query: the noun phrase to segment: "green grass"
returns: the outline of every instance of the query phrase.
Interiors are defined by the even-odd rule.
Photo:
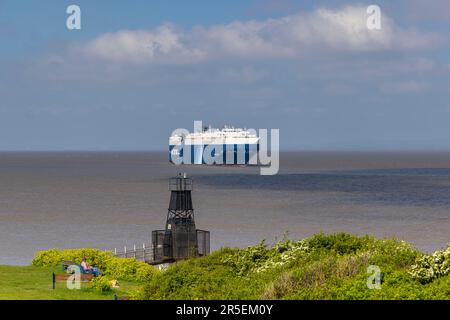
[[[119,281],[121,287],[111,292],[105,293],[101,293],[96,290],[91,288],[89,283],[82,283],[82,288],[79,290],[69,290],[66,286],[65,282],[57,282],[55,291],[52,288],[52,272],[61,273],[61,269],[54,267],[15,266],[0,266],[0,299],[3,300],[112,300],[115,292],[119,297],[129,295],[133,290],[137,290],[141,285],[140,283],[128,281]]]

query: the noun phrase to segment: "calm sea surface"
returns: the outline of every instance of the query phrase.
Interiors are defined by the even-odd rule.
[[[450,153],[378,152],[297,152],[281,154],[281,172],[275,176],[260,176],[258,168],[179,167],[168,164],[168,153],[100,153],[88,152],[66,153],[0,153],[0,264],[29,264],[36,251],[56,247],[94,247],[102,249],[111,249],[151,243],[151,230],[164,227],[169,198],[168,179],[180,172],[187,172],[194,180],[193,200],[197,227],[211,231],[212,250],[222,246],[245,246],[257,243],[264,238],[271,242],[288,232],[292,238],[306,237],[320,231],[328,232],[343,231],[387,237],[395,236],[414,243],[419,249],[429,251],[444,247],[450,242]]]

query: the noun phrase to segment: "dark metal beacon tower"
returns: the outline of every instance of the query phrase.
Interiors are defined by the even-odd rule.
[[[193,183],[192,179],[187,178],[186,174],[179,174],[178,176],[169,180],[169,188],[171,194],[167,217],[165,230],[156,230],[152,232],[152,238],[155,263],[168,262],[184,259],[191,257],[203,256],[209,254],[210,248],[210,232],[196,229],[194,217],[194,211],[192,201],[192,195]]]

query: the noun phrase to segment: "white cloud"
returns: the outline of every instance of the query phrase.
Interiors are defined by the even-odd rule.
[[[140,62],[156,62],[162,63],[166,62],[175,63],[185,63],[194,61],[203,58],[204,53],[197,49],[186,47],[183,41],[184,33],[177,31],[172,25],[163,25],[156,29],[151,31],[144,31],[140,30],[136,31],[124,30],[114,33],[108,33],[100,36],[86,45],[82,50],[86,56],[101,59],[117,61]]]
[[[341,50],[361,51],[370,51],[388,48],[391,44],[393,35],[392,22],[389,18],[383,17],[382,30],[369,30],[366,25],[367,19],[366,8],[360,7],[347,7],[343,9],[334,11],[325,9],[320,9],[308,16],[306,20],[301,16],[295,17],[296,21],[295,26],[295,34],[300,40],[306,44],[313,44]]]
[[[382,30],[369,30],[366,26],[367,13],[364,6],[349,6],[339,10],[319,9],[312,12],[302,13],[281,18],[262,21],[236,21],[228,24],[194,28],[188,31],[178,29],[172,25],[166,24],[152,30],[123,30],[113,33],[104,34],[82,46],[81,51],[86,58],[122,62],[169,64],[184,64],[224,58],[298,58],[314,54],[326,54],[340,52],[373,52],[391,50],[400,50],[425,49],[438,45],[442,39],[437,35],[399,29],[386,14],[382,14]]]

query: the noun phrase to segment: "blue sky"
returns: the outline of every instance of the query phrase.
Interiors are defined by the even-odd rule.
[[[450,149],[450,0],[432,1],[409,0],[368,2],[364,1],[299,1],[293,0],[193,1],[4,1],[0,0],[0,150],[164,150],[171,131],[180,127],[192,129],[194,119],[219,127],[227,124],[257,128],[280,128],[281,149],[340,149],[344,150],[399,149]],[[370,31],[365,27],[368,4],[379,4],[382,14],[382,30]],[[66,7],[71,4],[80,5],[82,13],[82,29],[70,31],[66,28]]]

